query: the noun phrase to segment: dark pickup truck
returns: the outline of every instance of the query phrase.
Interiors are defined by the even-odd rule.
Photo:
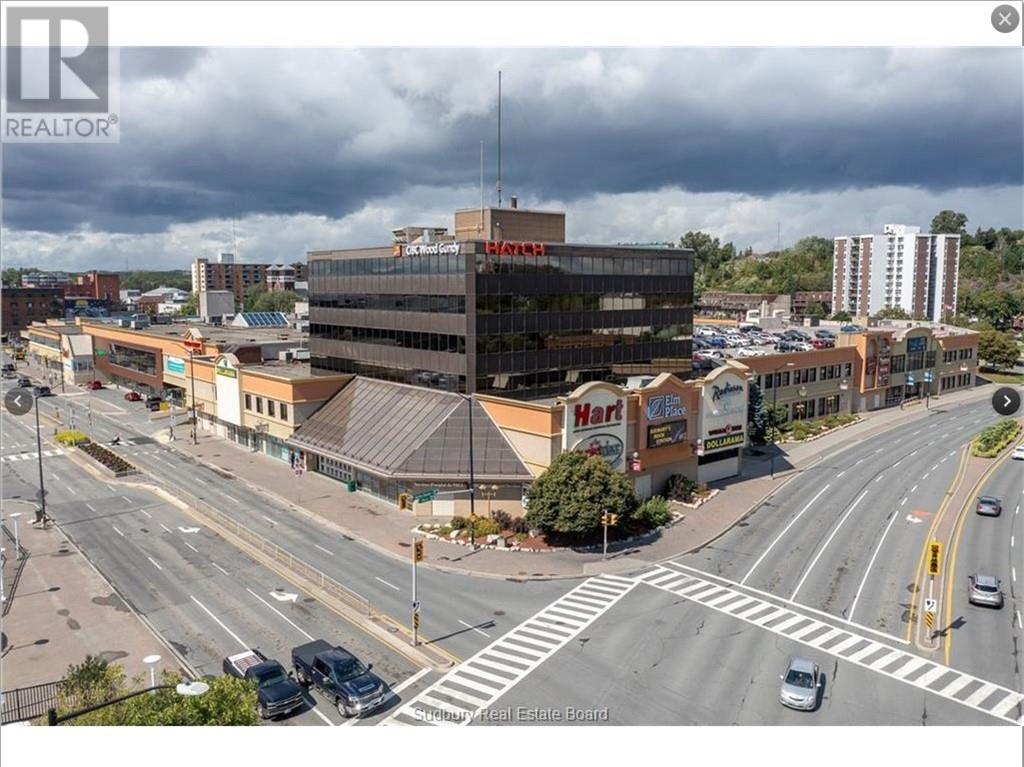
[[[295,674],[300,683],[314,686],[336,705],[340,714],[345,717],[362,716],[378,708],[386,698],[387,690],[381,679],[371,672],[372,665],[365,665],[342,647],[334,647],[324,640],[317,640],[294,648],[291,654]]]
[[[304,705],[305,699],[303,688],[290,678],[281,663],[269,659],[257,650],[250,650],[226,658],[222,663],[225,674],[252,681],[257,685],[258,709],[260,717],[264,720],[287,714]]]

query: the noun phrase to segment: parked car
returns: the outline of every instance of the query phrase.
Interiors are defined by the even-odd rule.
[[[1024,443],[1023,443],[1016,446],[1011,454],[1011,458],[1015,460],[1024,460]]]
[[[835,334],[831,331],[824,328],[820,328],[815,331],[815,336],[822,339],[835,339]]]
[[[782,682],[780,692],[780,704],[796,710],[812,711],[817,708],[820,688],[822,687],[822,680],[819,668],[813,661],[800,657],[792,657],[780,678]]]
[[[153,411],[160,410],[162,402],[161,396],[154,394],[149,394],[145,400],[145,405],[148,410]]]
[[[33,386],[31,379],[25,376],[23,376],[18,379],[17,386],[20,388],[29,388]]]
[[[1001,588],[1001,582],[992,575],[975,574],[968,577],[968,597],[971,604],[994,607],[1000,610],[1003,606],[1003,596]]]
[[[124,395],[124,399],[128,401],[140,401],[142,398],[138,392],[134,391],[129,391]]]
[[[387,692],[384,682],[371,672],[372,664],[365,665],[342,647],[333,647],[323,639],[314,641],[292,649],[292,663],[296,677],[301,684],[314,686],[335,704],[340,714],[346,717],[361,716],[373,711],[384,702]]]
[[[223,671],[228,675],[253,681],[257,688],[257,706],[260,717],[265,720],[285,715],[303,706],[305,701],[303,688],[288,675],[284,668],[278,661],[269,659],[257,650],[253,649],[225,658],[223,662]]]
[[[43,397],[53,396],[49,386],[41,385],[37,385],[33,387],[33,393],[36,398]]]
[[[724,337],[718,336],[712,336],[705,339],[705,341],[709,347],[718,349],[727,348],[727,343]]]
[[[95,380],[91,380],[85,384],[86,388],[90,390],[96,390],[104,388],[103,383],[99,379]]]
[[[797,342],[786,340],[781,340],[776,345],[776,350],[779,352],[787,352],[802,351],[801,347],[797,345]]]
[[[980,515],[991,516],[1000,516],[1002,509],[1001,500],[991,496],[981,496],[977,498],[976,509],[976,513]]]
[[[2,372],[5,378],[16,374],[16,368],[14,363],[7,362],[3,364],[2,368]]]
[[[860,332],[865,329],[858,325],[851,324],[841,326],[840,331],[846,333],[853,333]]]

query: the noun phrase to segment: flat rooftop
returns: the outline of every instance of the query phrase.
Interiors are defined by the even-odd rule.
[[[86,324],[135,333],[156,338],[183,338],[189,329],[199,330],[206,342],[228,345],[235,344],[262,344],[276,342],[293,342],[297,345],[306,345],[308,341],[308,333],[289,327],[237,327],[197,323],[176,323],[165,325],[151,325],[147,328],[135,330],[118,326],[112,323],[92,322]]]
[[[245,373],[260,373],[290,380],[300,380],[314,378],[309,362],[288,362],[272,360],[256,364],[243,364],[242,368]],[[342,377],[347,374],[337,374]],[[316,376],[322,378],[326,376]]]

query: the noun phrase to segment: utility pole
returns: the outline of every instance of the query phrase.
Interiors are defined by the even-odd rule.
[[[198,444],[198,437],[197,433],[198,425],[196,415],[195,385],[194,366],[194,350],[190,345],[189,350],[191,393],[191,410],[192,430],[191,428],[193,446]]]
[[[36,428],[39,481],[40,506],[37,512],[37,522],[41,522],[46,519],[46,507],[43,466],[42,461],[42,457],[41,434],[40,430],[38,397],[33,395],[35,414],[35,424]]]
[[[412,599],[413,647],[418,646],[418,634],[420,622],[420,604],[418,600],[417,589],[417,568],[418,562],[424,558],[424,541],[417,538],[413,533],[412,582]]]
[[[469,409],[468,425],[469,427],[469,438],[468,442],[469,454],[469,483],[470,505],[470,526],[471,548],[475,550],[475,523],[476,519],[475,510],[475,495],[476,489],[475,485],[474,464],[473,435],[473,404],[472,395],[463,395],[467,402]]]

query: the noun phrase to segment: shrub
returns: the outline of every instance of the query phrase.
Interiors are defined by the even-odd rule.
[[[655,496],[644,501],[639,507],[633,518],[641,525],[647,528],[652,529],[665,524],[671,519],[671,514],[668,503],[665,499],[659,496]]]
[[[87,435],[79,430],[63,430],[57,432],[55,439],[61,444],[67,446],[74,446],[89,441]]]
[[[1015,439],[1020,429],[1020,424],[1012,418],[1004,418],[995,424],[982,430],[972,444],[972,454],[978,457],[993,458]]]
[[[474,535],[478,538],[486,537],[488,535],[499,534],[503,528],[494,519],[481,518],[477,518],[473,526]]]
[[[528,537],[530,526],[525,517],[517,517],[512,519],[509,528],[518,538],[519,536]]]
[[[506,530],[510,529],[512,522],[511,515],[505,511],[500,509],[492,512],[490,516],[491,519],[498,524],[501,530]]]
[[[469,524],[468,520],[464,517],[458,516],[453,516],[449,525],[451,529],[456,530],[462,530],[467,528]]]
[[[697,483],[693,480],[683,475],[676,474],[669,477],[666,487],[666,495],[669,499],[682,502],[690,502],[697,489]]]

